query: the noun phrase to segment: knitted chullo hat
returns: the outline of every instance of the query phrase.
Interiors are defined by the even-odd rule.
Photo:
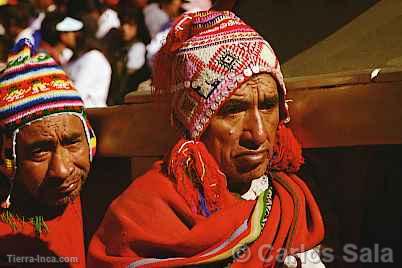
[[[35,121],[51,116],[62,114],[71,114],[80,118],[83,124],[90,149],[90,153],[89,157],[91,161],[95,153],[96,143],[96,139],[92,129],[86,117],[83,101],[67,76],[60,66],[58,66],[52,57],[45,53],[34,53],[32,45],[28,39],[22,39],[14,47],[9,56],[6,68],[0,74],[0,129],[2,136],[1,152],[3,161],[0,164],[0,170],[5,176],[9,178],[12,186],[16,170],[16,140],[17,134],[21,128]],[[10,195],[6,201],[9,204]]]
[[[185,14],[176,20],[169,33],[165,44],[153,60],[153,86],[157,95],[173,93],[172,110],[172,123],[182,131],[183,136],[176,144],[171,151],[168,164],[168,174],[175,180],[177,189],[194,212],[207,216],[223,207],[222,193],[227,190],[226,176],[220,171],[221,167],[210,154],[200,138],[209,125],[211,119],[238,88],[254,75],[262,73],[270,73],[277,82],[280,100],[279,109],[281,121],[277,130],[277,136],[273,157],[267,171],[278,170],[289,172],[296,172],[303,162],[300,145],[293,135],[290,129],[283,125],[289,120],[289,114],[285,101],[286,89],[278,60],[269,44],[258,33],[229,11],[203,11],[201,12]]]
[[[172,118],[175,125],[183,131],[186,137],[196,140],[200,137],[207,127],[211,118],[234,92],[253,75],[261,73],[269,73],[277,80],[280,99],[280,115],[282,120],[288,119],[288,113],[285,102],[286,89],[278,60],[270,45],[253,29],[229,11],[204,11],[195,13],[186,14],[178,19],[176,23],[172,28],[163,47],[154,59],[154,71],[153,82],[156,93],[175,92],[172,107]]]

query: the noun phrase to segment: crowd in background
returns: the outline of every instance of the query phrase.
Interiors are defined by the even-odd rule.
[[[140,84],[150,78],[151,74],[152,57],[159,50],[173,20],[182,13],[187,11],[206,10],[211,7],[211,0],[196,0],[190,1],[176,0],[46,0],[9,0],[0,2],[0,70],[6,65],[7,53],[21,38],[28,38],[38,51],[46,51],[64,68],[72,80],[83,99],[86,107],[102,107],[123,103],[125,95],[137,89]]]

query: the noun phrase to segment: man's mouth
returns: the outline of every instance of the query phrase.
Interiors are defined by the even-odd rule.
[[[68,200],[72,200],[74,196],[76,196],[79,191],[81,187],[81,178],[77,177],[79,178],[69,179],[66,181],[68,182],[64,182],[59,186],[52,185],[54,186],[49,185],[45,188],[42,189],[42,195],[41,199],[46,203],[48,203],[54,205],[64,204],[68,202]]]
[[[75,199],[75,197],[79,194],[81,182],[80,180],[74,180],[74,181],[64,186],[59,188],[56,194],[56,198],[55,200],[56,204],[66,204]]]
[[[77,189],[78,185],[79,187],[80,179],[76,179],[67,183],[63,183],[58,189],[58,192],[63,194],[65,195],[70,193]]]
[[[262,163],[264,162],[268,155],[268,151],[266,150],[262,150],[254,151],[248,150],[250,151],[245,151],[238,154],[235,158],[237,162],[238,165],[237,165],[240,170],[244,172],[247,171],[254,169]]]

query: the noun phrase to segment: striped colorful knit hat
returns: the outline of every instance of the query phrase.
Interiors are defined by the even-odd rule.
[[[96,146],[96,139],[92,129],[86,117],[83,101],[67,76],[60,66],[59,67],[52,57],[45,53],[34,53],[31,42],[27,39],[22,39],[14,47],[9,56],[6,68],[0,74],[0,129],[3,141],[1,149],[3,163],[0,163],[0,171],[12,181],[15,175],[16,167],[16,151],[15,147],[17,134],[20,128],[35,121],[40,120],[46,117],[66,113],[74,115],[78,117],[82,120],[90,148],[90,161],[93,158]]]
[[[154,59],[153,65],[154,69],[153,80],[156,94],[161,94],[175,92],[172,105],[172,121],[183,133],[184,137],[196,140],[200,137],[209,124],[211,118],[239,87],[253,75],[261,73],[269,73],[277,80],[280,99],[280,118],[285,121],[289,119],[288,112],[285,102],[286,89],[278,60],[270,45],[253,29],[229,11],[204,11],[185,14],[178,19],[168,35],[166,42]]]

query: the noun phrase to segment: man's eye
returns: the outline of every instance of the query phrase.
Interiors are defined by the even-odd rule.
[[[240,105],[226,105],[228,106],[224,106],[219,113],[219,114],[224,115],[230,115],[239,113],[243,111],[244,111],[244,107]]]
[[[82,139],[80,138],[74,138],[70,139],[67,139],[64,143],[64,145],[68,146],[71,145],[75,145],[81,143]]]
[[[45,157],[48,152],[48,151],[43,148],[36,148],[31,151],[31,155],[33,159],[39,159]]]
[[[276,101],[266,101],[262,103],[261,103],[259,107],[260,110],[269,110],[277,106],[278,102]]]

